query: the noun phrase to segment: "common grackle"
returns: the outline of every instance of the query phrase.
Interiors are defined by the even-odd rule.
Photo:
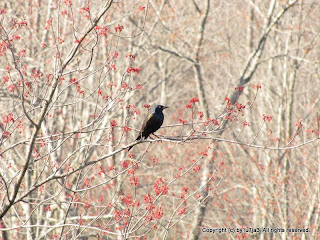
[[[142,128],[140,133],[136,139],[136,141],[139,141],[141,139],[145,139],[151,134],[158,130],[161,126],[164,120],[164,117],[163,110],[168,107],[160,105],[157,105],[154,110],[152,114],[147,118],[143,124]],[[128,151],[130,151],[130,149],[134,146],[132,146],[128,148]]]

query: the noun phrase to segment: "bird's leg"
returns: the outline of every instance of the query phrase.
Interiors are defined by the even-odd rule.
[[[160,137],[153,133],[151,134],[157,138],[161,138]]]

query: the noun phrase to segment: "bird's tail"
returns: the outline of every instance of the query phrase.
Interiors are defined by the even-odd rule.
[[[141,139],[141,135],[140,135],[136,138],[135,142],[140,140]],[[128,149],[129,152],[131,150],[133,146],[130,146]]]

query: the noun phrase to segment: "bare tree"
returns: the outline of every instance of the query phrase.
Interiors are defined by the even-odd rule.
[[[0,128],[0,154],[2,162],[0,169],[1,231],[2,239],[153,239],[248,238],[267,239],[315,238],[319,222],[318,205],[320,176],[318,150],[319,128],[318,112],[319,50],[318,1],[196,1],[126,1],[120,2],[101,0],[65,1],[33,1],[0,3]],[[137,132],[156,104],[167,105],[164,124],[152,138],[134,142]],[[128,147],[134,145],[133,151],[127,151]]]

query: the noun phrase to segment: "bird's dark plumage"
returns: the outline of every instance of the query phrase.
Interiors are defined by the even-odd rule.
[[[151,134],[158,130],[161,126],[164,120],[164,117],[163,110],[168,107],[160,105],[157,105],[154,110],[152,114],[146,119],[141,129],[141,131],[137,138],[136,137],[136,141],[138,141],[141,139],[145,139]],[[130,151],[130,149],[134,146],[132,146],[128,148],[128,151]]]

